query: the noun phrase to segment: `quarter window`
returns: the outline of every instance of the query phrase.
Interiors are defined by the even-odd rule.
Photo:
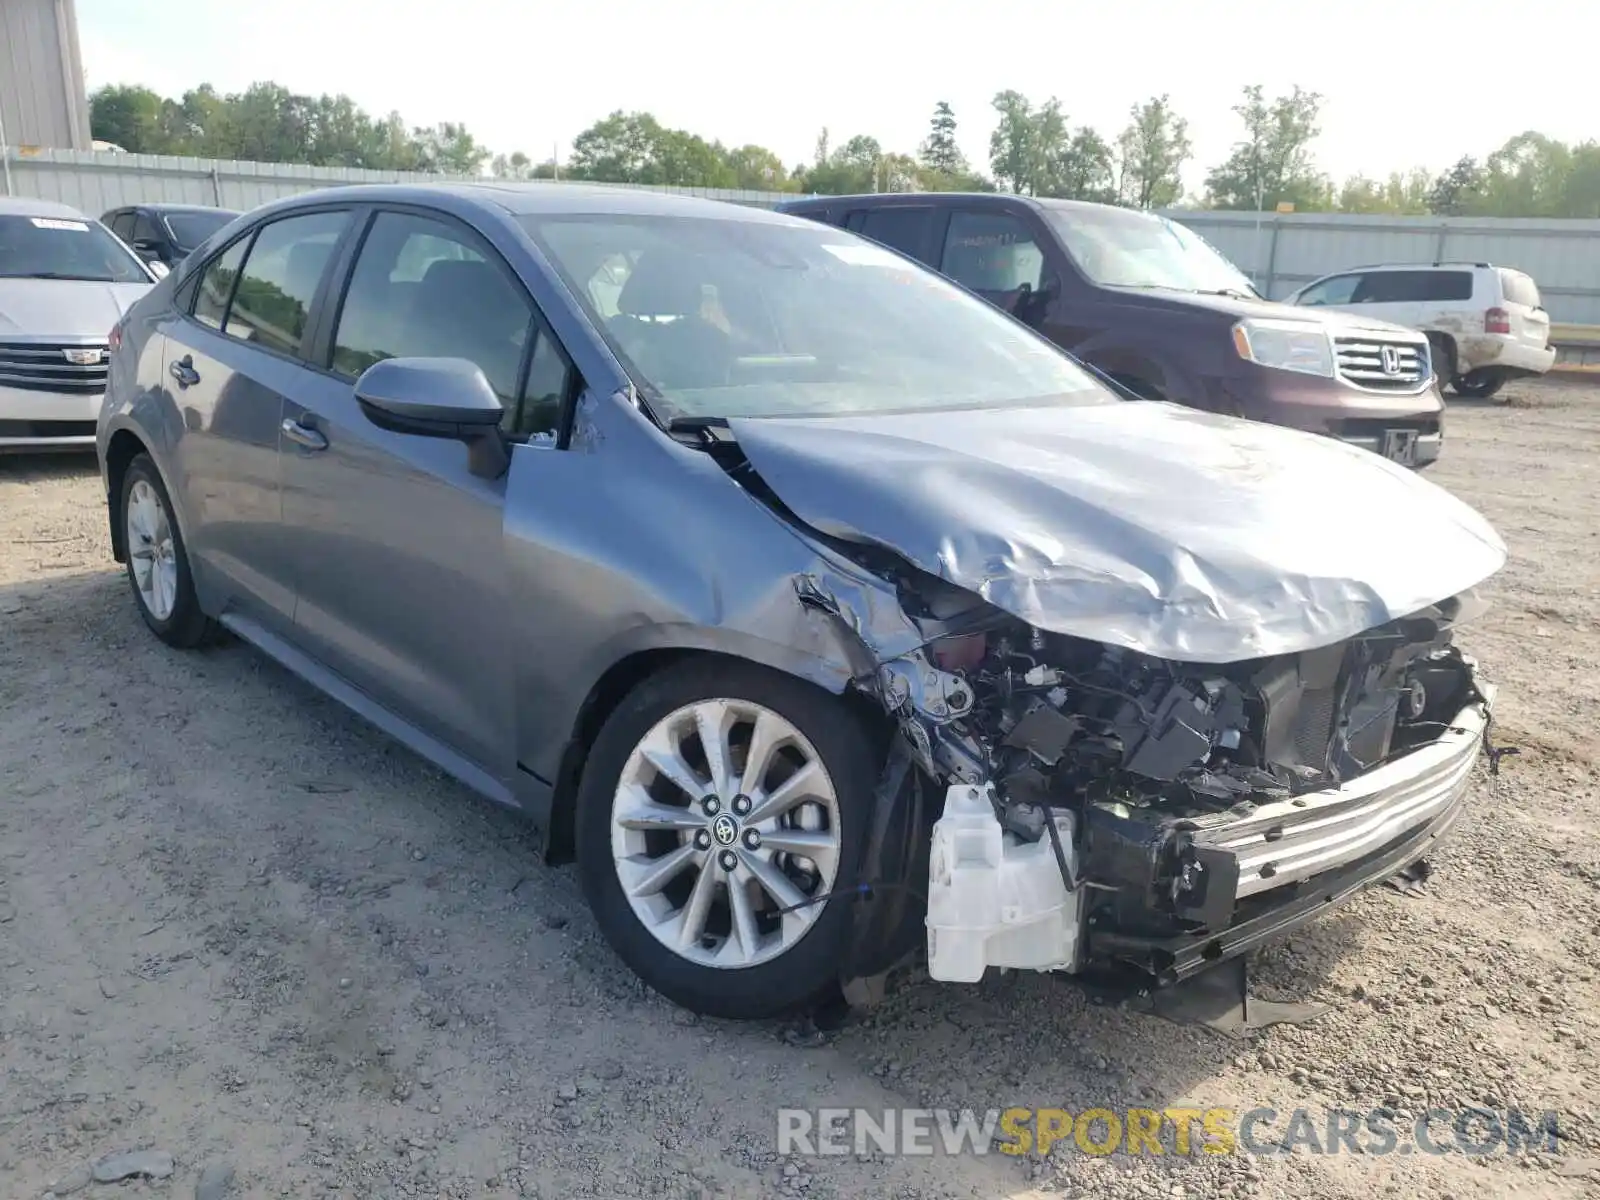
[[[228,304],[249,242],[249,238],[241,238],[207,265],[201,275],[194,302],[193,315],[197,321],[219,331],[223,330]]]
[[[348,212],[320,212],[280,219],[263,226],[254,238],[228,310],[225,333],[286,354],[298,354],[313,299],[333,251],[350,218]]]
[[[502,426],[511,436],[554,439],[573,376],[571,365],[502,264],[492,260],[449,223],[411,214],[384,212],[376,216],[358,256],[335,332],[331,367],[352,380],[376,362],[392,357],[449,357],[470,360],[482,370],[507,410]],[[527,381],[522,380],[524,360],[528,361]]]

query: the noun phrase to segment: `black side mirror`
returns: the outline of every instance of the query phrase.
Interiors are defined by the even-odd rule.
[[[469,360],[449,358],[391,358],[370,366],[355,383],[355,395],[365,415],[374,425],[400,434],[457,440],[467,444],[470,470],[481,478],[499,478],[509,468],[509,450],[501,428],[505,408],[480,368]]]

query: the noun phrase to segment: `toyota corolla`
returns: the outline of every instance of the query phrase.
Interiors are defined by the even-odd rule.
[[[1115,395],[1049,341],[936,273],[842,230],[768,212],[635,190],[483,185],[331,189],[266,206],[204,244],[117,324],[98,442],[114,548],[145,624],[173,647],[197,647],[228,629],[489,798],[528,814],[554,863],[573,857],[597,922],[624,961],[668,998],[703,1012],[748,1018],[796,1009],[922,954],[934,979],[973,982],[994,967],[1069,972],[1112,963],[1170,983],[1278,936],[1419,859],[1460,815],[1486,732],[1493,690],[1451,640],[1507,552],[1485,520],[1442,489],[1377,455],[1306,433]]]

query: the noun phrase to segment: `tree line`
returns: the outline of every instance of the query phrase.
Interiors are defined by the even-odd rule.
[[[100,87],[90,98],[93,136],[133,152],[529,179],[544,178],[830,194],[882,191],[999,190],[1151,208],[1185,205],[1223,209],[1408,214],[1600,218],[1600,141],[1567,144],[1532,131],[1518,135],[1485,157],[1465,156],[1439,175],[1420,168],[1379,179],[1358,175],[1338,182],[1320,169],[1314,156],[1324,97],[1298,87],[1276,97],[1249,85],[1233,110],[1241,134],[1226,158],[1205,171],[1200,192],[1186,194],[1182,175],[1193,157],[1187,122],[1164,94],[1131,106],[1125,126],[1113,136],[1071,121],[1058,98],[1038,102],[1016,91],[1002,91],[991,101],[998,119],[981,166],[969,162],[957,144],[957,118],[947,101],[936,104],[925,139],[910,152],[892,150],[865,133],[836,141],[822,129],[810,161],[788,164],[761,144],[733,146],[661,124],[650,112],[613,111],[578,134],[566,162],[493,152],[458,123],[410,127],[397,112],[374,117],[344,95],[309,97],[267,81],[227,95],[205,84],[174,100],[139,86]]]

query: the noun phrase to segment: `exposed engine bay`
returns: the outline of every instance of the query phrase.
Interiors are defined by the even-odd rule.
[[[1237,823],[1268,804],[1332,790],[1434,741],[1478,694],[1471,664],[1451,642],[1451,628],[1464,607],[1458,598],[1326,648],[1226,665],[1175,663],[1034,628],[938,581],[918,580],[905,611],[931,638],[923,650],[880,668],[879,695],[897,717],[917,766],[956,793],[985,797],[1012,851],[1043,847],[1085,924],[1156,939],[1224,930],[1235,917],[1238,867],[1234,854],[1206,846],[1205,833]],[[935,876],[941,840],[935,835]]]

